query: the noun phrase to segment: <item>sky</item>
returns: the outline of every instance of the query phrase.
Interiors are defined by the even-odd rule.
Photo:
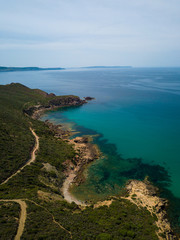
[[[31,0],[0,0],[0,66],[28,66],[51,67],[73,67],[102,65],[109,66],[159,67],[173,67],[180,66],[180,1],[178,0],[118,0]]]

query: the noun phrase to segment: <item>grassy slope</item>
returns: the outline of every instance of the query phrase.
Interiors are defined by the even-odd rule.
[[[33,120],[29,117],[23,114],[23,108],[26,106],[41,103],[47,103],[47,98],[38,92],[25,87],[19,84],[13,84],[5,86],[0,86],[0,151],[1,155],[0,159],[0,183],[20,167],[28,158],[34,143],[34,139],[29,129],[30,121],[40,139],[40,148],[36,162],[26,168],[19,174],[9,181],[7,184],[0,186],[0,199],[11,199],[15,198],[27,199],[28,209],[28,214],[25,228],[22,239],[70,239],[69,231],[71,232],[73,239],[157,239],[155,232],[156,228],[154,224],[155,219],[144,209],[139,209],[127,201],[123,200],[115,200],[110,207],[102,207],[95,209],[89,206],[86,210],[82,210],[76,205],[65,202],[60,194],[59,188],[61,187],[64,178],[63,171],[63,162],[68,159],[73,159],[75,153],[72,147],[63,141],[55,139],[52,132],[42,122]],[[48,172],[43,167],[43,163],[49,163],[57,169],[58,173],[52,171]],[[3,226],[2,230],[5,234],[9,230],[12,232],[14,222],[11,226],[5,222],[1,222]],[[50,195],[49,200],[37,196],[39,190]],[[52,214],[58,223],[62,225],[66,230],[64,230],[53,222]],[[55,195],[59,197],[58,201],[52,199]]]

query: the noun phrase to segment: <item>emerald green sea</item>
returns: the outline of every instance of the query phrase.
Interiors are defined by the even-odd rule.
[[[169,199],[171,204],[169,209],[171,216],[173,216],[174,223],[178,223],[178,219],[180,215],[180,68],[155,68],[105,69],[74,69],[62,71],[24,72],[4,73],[0,73],[1,84],[13,82],[19,82],[33,88],[40,88],[48,92],[54,92],[55,94],[66,95],[73,94],[82,97],[88,96],[95,97],[94,100],[80,107],[63,109],[49,112],[44,115],[43,120],[48,119],[56,123],[68,123],[71,128],[75,131],[77,136],[86,135],[94,135],[93,142],[97,144],[102,152],[102,157],[89,166],[86,173],[87,179],[83,184],[73,190],[76,197],[86,200],[97,198],[102,198],[119,192],[128,179],[144,179],[147,175],[151,181],[160,188],[160,195]]]

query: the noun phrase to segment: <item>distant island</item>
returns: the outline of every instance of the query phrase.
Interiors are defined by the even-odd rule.
[[[89,66],[87,67],[81,67],[84,68],[97,68],[95,69],[100,68],[112,68],[116,69],[121,68],[132,68],[132,66]]]
[[[31,67],[6,67],[0,66],[0,72],[7,72],[22,71],[36,71],[51,70],[65,70],[65,68],[47,68]]]

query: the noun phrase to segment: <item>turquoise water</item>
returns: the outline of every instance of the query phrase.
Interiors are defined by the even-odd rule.
[[[53,92],[57,94],[73,94],[81,97],[88,96],[96,97],[96,99],[80,107],[61,110],[49,113],[44,117],[56,122],[69,122],[75,130],[79,131],[79,135],[87,134],[92,135],[99,135],[94,138],[94,142],[98,144],[104,155],[101,159],[91,165],[88,170],[88,176],[87,181],[73,192],[78,196],[86,195],[88,199],[98,196],[109,195],[119,191],[120,187],[124,184],[126,180],[134,178],[143,179],[147,174],[152,182],[161,188],[161,195],[168,197],[177,213],[180,209],[180,115],[180,68],[133,68],[131,69],[83,69],[60,71],[30,72],[0,73],[0,80],[2,84],[13,82],[20,82],[32,88],[40,88],[48,92]]]

